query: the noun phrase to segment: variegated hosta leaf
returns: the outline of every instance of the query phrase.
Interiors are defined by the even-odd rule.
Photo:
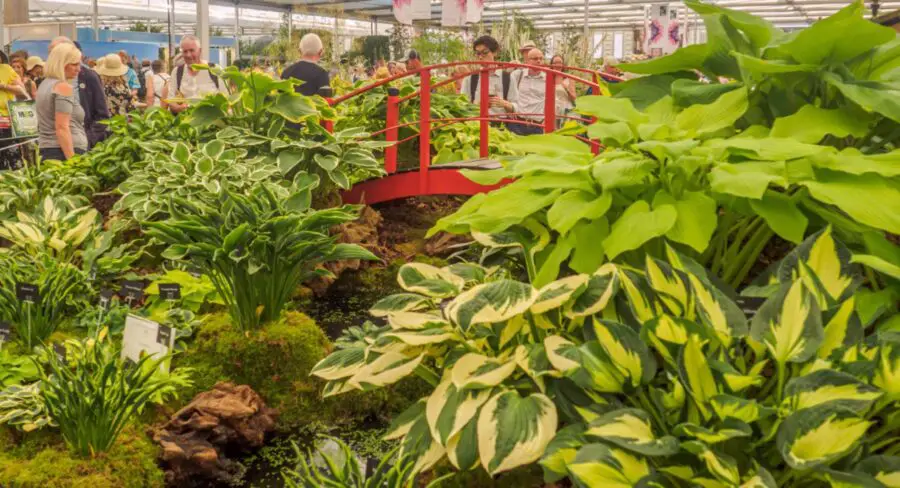
[[[711,398],[719,394],[718,387],[713,376],[710,366],[699,339],[692,335],[682,349],[678,359],[678,374],[681,382],[694,401],[704,418],[709,418],[710,414],[708,403]]]
[[[580,274],[567,277],[550,283],[541,288],[537,293],[537,297],[531,307],[531,312],[537,314],[544,313],[559,308],[571,299],[575,294],[580,292],[589,279],[590,275]]]
[[[461,390],[456,387],[447,375],[441,382],[428,399],[426,405],[426,416],[433,438],[446,447],[450,438],[459,433],[476,415],[479,409],[492,395],[493,391],[489,389],[473,390]]]
[[[774,478],[768,471],[761,467],[757,467],[757,474],[747,479],[744,483],[740,485],[740,488],[778,488],[777,482]]]
[[[446,449],[448,458],[453,466],[460,470],[471,470],[478,466],[479,462],[477,431],[477,418],[473,418],[466,424],[460,432],[449,439]]]
[[[573,461],[569,463],[568,469],[572,479],[578,488],[594,488],[598,487],[611,488],[631,488],[637,485],[643,479],[651,475],[653,471],[649,463],[640,456],[632,454],[622,449],[613,448],[597,443],[586,445],[579,450]]]
[[[658,437],[653,433],[650,416],[645,411],[636,409],[621,409],[603,415],[591,422],[585,433],[588,436],[595,437],[608,441],[628,450],[648,456],[663,456],[675,454],[679,451],[677,440],[670,436]]]
[[[354,348],[340,349],[332,353],[317,363],[311,370],[310,375],[318,377],[327,380],[335,380],[350,377],[357,373],[361,368],[365,366],[366,355],[366,351],[364,347],[352,347]]]
[[[862,413],[876,400],[882,396],[882,392],[848,374],[832,370],[820,370],[804,376],[792,379],[786,384],[783,404],[792,411],[796,411],[825,404],[837,405]]]
[[[496,394],[483,406],[479,415],[477,427],[479,456],[483,467],[491,475],[535,462],[544,452],[546,447],[557,432],[557,411],[553,402],[543,394],[533,394],[523,397],[515,390],[507,390]]]
[[[900,488],[900,457],[896,456],[891,456],[878,455],[871,456],[858,463],[854,468],[855,471],[871,476],[888,488]]]
[[[385,317],[392,313],[418,311],[429,307],[430,301],[428,297],[422,295],[411,293],[400,293],[383,298],[377,302],[370,308],[369,313],[376,317]]]
[[[704,325],[691,321],[664,314],[644,324],[641,330],[642,338],[653,346],[668,364],[675,366],[675,360],[681,347],[685,344],[690,336],[698,336],[704,344],[714,337]]]
[[[778,272],[780,282],[788,282],[801,279],[808,288],[822,310],[830,309],[833,304],[838,303],[849,297],[856,285],[850,262],[851,253],[844,245],[834,239],[830,226],[809,237],[781,261]]]
[[[821,477],[828,482],[829,486],[833,488],[884,488],[883,484],[874,478],[864,473],[852,472],[844,472],[826,468],[821,470]]]
[[[849,452],[865,434],[871,423],[857,416],[852,410],[826,404],[814,407],[792,414],[781,424],[776,439],[777,446],[787,464],[794,469],[807,469],[827,465]]]
[[[546,376],[560,377],[561,375],[553,366],[550,362],[543,344],[531,344],[527,346],[523,345],[518,346],[514,354],[516,365],[537,383],[543,393],[543,377]]]
[[[873,377],[872,384],[884,391],[887,397],[892,400],[900,399],[900,333],[894,332],[884,333],[879,336],[879,342],[880,346],[877,351],[875,372]]]
[[[738,468],[737,461],[732,457],[712,449],[702,442],[696,441],[689,441],[681,444],[682,448],[698,457],[705,465],[707,469],[715,478],[729,486],[733,486],[740,483],[740,474]]]
[[[424,358],[424,354],[412,357],[396,352],[386,352],[369,362],[350,378],[350,384],[364,390],[368,390],[394,383],[414,372]]]
[[[698,440],[706,444],[715,444],[736,438],[752,436],[753,432],[751,427],[747,424],[743,422],[732,419],[722,423],[722,426],[714,430],[703,427],[689,422],[680,424],[674,429],[673,433],[678,436],[683,437],[690,437]]]
[[[571,304],[566,312],[567,317],[572,318],[585,317],[599,313],[605,309],[618,290],[618,273],[615,265],[608,263],[602,266],[589,277],[584,289]]]
[[[726,362],[714,360],[709,361],[715,377],[726,386],[729,391],[733,393],[738,393],[750,387],[756,386],[760,386],[765,380],[761,373],[764,368],[768,364],[768,360],[760,361],[754,364],[750,371],[746,374],[743,374]]]
[[[862,324],[856,311],[856,296],[854,295],[839,305],[824,321],[824,338],[817,352],[819,358],[828,359],[838,350],[857,343],[862,339],[864,332]]]
[[[688,277],[690,283],[697,314],[705,324],[714,330],[720,342],[727,347],[733,339],[745,336],[748,330],[746,317],[736,303],[729,298],[720,289],[691,273]]]
[[[426,410],[426,399],[421,399],[396,416],[393,420],[384,437],[385,440],[392,440],[404,437],[410,430],[415,422],[424,417]]]
[[[557,370],[563,373],[569,372],[571,370],[581,367],[581,363],[579,362],[580,356],[577,346],[572,342],[560,336],[552,335],[546,337],[543,341],[549,363]]]
[[[694,319],[693,299],[689,282],[685,274],[674,269],[666,263],[655,259],[647,255],[645,269],[647,280],[651,286],[656,292],[665,307],[672,315],[690,320]]]
[[[391,328],[397,330],[410,329],[415,330],[430,327],[449,327],[451,324],[436,313],[427,313],[403,311],[401,312],[393,312],[387,315],[387,321]]]
[[[662,310],[648,286],[645,279],[635,273],[620,269],[617,274],[619,278],[620,284],[628,300],[628,304],[633,313],[635,318],[642,324],[653,319],[662,314]]]
[[[585,328],[585,338],[589,340],[596,340],[604,349],[612,363],[624,377],[628,378],[632,387],[637,387],[642,384],[649,383],[656,374],[656,360],[645,343],[640,338],[639,334],[627,326],[613,322],[594,319],[590,325]]]
[[[784,285],[778,293],[766,301],[753,318],[751,336],[756,340],[765,344],[773,358],[782,365],[788,362],[804,362],[813,356],[825,337],[821,321],[821,314],[815,300],[800,280]]]
[[[446,453],[446,449],[433,439],[431,433],[428,423],[423,412],[421,413],[411,425],[402,440],[400,446],[399,457],[409,456],[417,460],[411,472],[416,473],[428,470],[444,457]]]
[[[443,298],[453,296],[461,292],[465,284],[465,280],[445,269],[438,268],[424,263],[407,263],[400,268],[397,279],[401,287],[407,291],[437,298]]]
[[[434,344],[438,344],[449,341],[461,341],[462,339],[455,331],[448,327],[438,327],[428,327],[416,330],[400,330],[384,334],[383,337],[390,338],[411,346],[425,346]]]
[[[601,345],[595,341],[588,341],[577,348],[578,354],[578,361],[582,367],[568,371],[567,375],[573,379],[579,386],[603,393],[622,393],[629,379],[623,375],[613,362]]]
[[[710,400],[710,405],[713,411],[718,418],[724,421],[731,419],[737,420],[745,423],[750,424],[775,414],[775,410],[757,403],[756,401],[723,394],[714,396]]]
[[[589,442],[584,434],[585,425],[581,424],[573,424],[560,430],[548,445],[540,461],[544,474],[545,481],[549,483],[556,482],[566,477],[568,473],[568,465],[573,462],[579,449]]]
[[[454,385],[460,390],[489,388],[499,385],[515,371],[517,365],[514,358],[493,358],[475,353],[467,353],[455,362],[451,371],[451,378]]]
[[[456,263],[443,268],[447,271],[463,279],[467,283],[482,283],[489,274],[491,274],[491,271],[479,265],[472,263]]]
[[[534,302],[537,296],[536,290],[529,284],[510,280],[500,280],[476,286],[459,295],[448,304],[445,309],[445,315],[466,332],[471,325],[501,322],[523,313],[529,309]]]

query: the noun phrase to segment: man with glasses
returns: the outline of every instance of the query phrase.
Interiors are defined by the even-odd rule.
[[[489,79],[490,115],[503,115],[514,112],[514,103],[518,97],[517,87],[511,81],[511,74],[501,69],[496,69],[490,72]],[[500,48],[499,44],[493,37],[486,35],[476,39],[473,46],[476,61],[493,62],[496,54]],[[464,79],[461,91],[469,97],[471,103],[479,104],[481,99],[480,70],[481,66],[473,66],[475,73]]]
[[[518,98],[514,104],[514,112],[521,114],[543,114],[545,110],[546,88],[546,73],[537,68],[544,64],[544,55],[541,50],[533,48],[528,51],[524,62],[533,68],[526,69],[517,84]],[[508,125],[510,131],[520,135],[543,134],[543,126],[510,123]],[[543,124],[544,120],[544,115],[520,115],[521,118],[529,122]]]

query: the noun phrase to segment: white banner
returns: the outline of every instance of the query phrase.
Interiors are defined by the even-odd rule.
[[[646,30],[644,37],[644,52],[654,57],[672,53],[680,46],[680,23],[678,17],[678,8],[671,8],[665,4],[654,4],[649,7],[649,14],[647,19]]]
[[[412,0],[393,0],[393,13],[398,23],[408,25],[412,25],[413,15]]]
[[[465,21],[468,23],[477,23],[481,21],[484,8],[484,0],[467,0],[466,7],[466,15]]]
[[[412,0],[411,9],[411,16],[413,20],[430,20],[432,13],[431,4],[430,0]]]
[[[467,0],[442,0],[441,21],[441,25],[447,27],[453,26],[456,27],[465,25],[466,19],[466,12]]]

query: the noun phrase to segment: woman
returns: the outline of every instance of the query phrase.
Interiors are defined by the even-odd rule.
[[[50,54],[46,66],[46,77],[38,88],[36,100],[39,133],[38,142],[42,159],[67,160],[86,151],[88,147],[88,141],[84,127],[84,110],[74,95],[74,86],[81,68],[82,54],[73,44],[63,43],[55,47]]]
[[[38,88],[44,78],[44,70],[45,64],[39,56],[30,56],[26,62],[26,72],[28,81],[26,83],[26,88],[33,99],[36,99]]]
[[[573,80],[558,76],[555,79],[556,88],[555,91],[556,111],[557,115],[565,115],[574,107],[574,103],[576,99],[576,94]],[[550,67],[557,71],[563,71],[565,64],[563,57],[558,54],[553,56],[550,63]],[[557,125],[560,126],[567,120],[563,118],[557,118]]]
[[[163,61],[156,59],[151,64],[151,71],[146,74],[146,103],[148,107],[161,107],[163,89],[170,78],[170,75],[164,71]]]
[[[16,69],[8,63],[8,59],[5,53],[0,50],[0,117],[9,117],[8,102],[27,97],[24,86]],[[0,169],[14,169],[18,167],[21,156],[20,150],[15,147],[9,148],[13,134],[8,124],[3,124],[0,128],[0,141]]]
[[[103,62],[98,64],[95,70],[100,76],[110,114],[111,116],[120,115],[126,115],[135,109],[133,91],[130,87],[126,78],[129,68],[122,61],[121,57],[116,54],[109,54],[103,58]]]

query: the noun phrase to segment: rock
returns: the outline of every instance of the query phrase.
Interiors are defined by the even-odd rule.
[[[186,406],[172,416],[169,422],[154,430],[153,440],[163,448],[160,457],[166,469],[166,485],[180,487],[203,486],[211,482],[230,483],[239,479],[243,472],[243,466],[226,458],[226,453],[247,452],[262,447],[267,434],[274,431],[277,412],[267,407],[261,397],[248,386],[221,382],[215,385],[212,390],[200,393]]]

